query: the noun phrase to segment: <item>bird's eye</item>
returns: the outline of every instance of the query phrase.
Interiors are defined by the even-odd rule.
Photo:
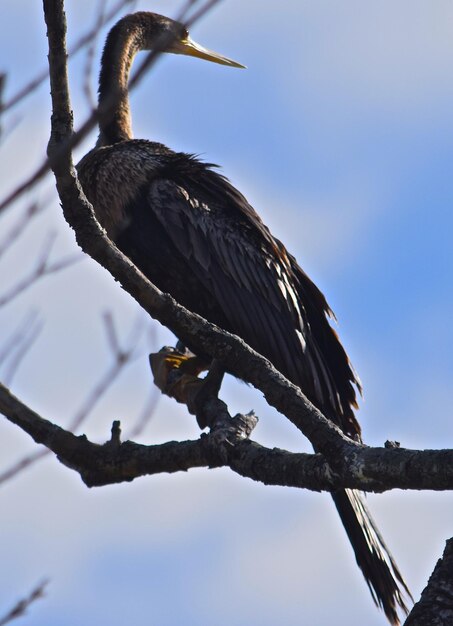
[[[181,39],[181,41],[186,41],[189,37],[189,33],[187,29],[186,28],[182,28],[180,37]]]

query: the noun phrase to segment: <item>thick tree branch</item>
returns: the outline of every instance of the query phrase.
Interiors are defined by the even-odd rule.
[[[450,626],[453,622],[453,538],[447,540],[445,549],[442,558],[438,561],[425,589],[423,591],[420,600],[414,606],[411,612],[405,622],[403,626]]]
[[[92,443],[84,435],[77,436],[43,418],[24,404],[0,384],[0,411],[12,422],[19,426],[33,438],[35,442],[43,444],[53,451],[63,464],[79,473],[87,486],[97,486],[128,481],[141,476],[159,473],[171,473],[197,467],[215,467],[228,466],[238,474],[267,484],[300,487],[316,490],[337,488],[330,469],[321,455],[295,454],[276,449],[268,449],[246,439],[250,426],[247,416],[227,417],[227,424],[223,415],[217,422],[214,413],[218,407],[212,404],[212,398],[206,398],[207,411],[211,411],[213,426],[209,435],[203,435],[196,441],[170,442],[158,445],[147,446],[128,441],[121,443],[117,424],[115,422],[111,440],[103,445]]]
[[[203,413],[209,413],[211,432],[195,441],[172,442],[147,446],[128,441],[121,443],[117,437],[103,445],[92,443],[84,436],[76,436],[40,416],[14,396],[0,383],[0,412],[32,437],[36,443],[43,444],[53,451],[63,464],[79,473],[89,487],[133,480],[141,476],[165,472],[171,473],[196,467],[229,467],[238,474],[269,485],[289,486],[319,491],[333,491],[345,488],[352,488],[373,492],[380,492],[395,488],[444,490],[453,488],[453,450],[437,450],[418,451],[401,449],[365,448],[359,449],[356,456],[345,463],[347,471],[341,474],[336,473],[321,454],[296,454],[275,448],[269,449],[247,439],[251,427],[245,416],[230,417],[221,401],[210,397],[204,399]]]

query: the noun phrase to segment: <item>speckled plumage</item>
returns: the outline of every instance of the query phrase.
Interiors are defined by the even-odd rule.
[[[221,175],[192,156],[173,152],[159,144],[142,140],[130,140],[93,150],[78,165],[80,179],[101,223],[123,251],[140,267],[161,290],[169,292],[185,306],[224,328],[241,336],[254,348],[266,356],[291,380],[302,387],[307,396],[352,437],[360,438],[360,428],[350,407],[356,405],[353,383],[358,384],[345,353],[326,317],[331,312],[323,296],[280,242],[274,238],[244,197]]]
[[[300,387],[306,396],[350,437],[360,440],[360,427],[355,417],[356,393],[360,383],[338,338],[328,321],[332,314],[323,295],[298,265],[279,240],[275,239],[245,198],[209,164],[204,164],[191,155],[173,152],[161,144],[132,138],[127,83],[129,70],[135,53],[142,48],[152,48],[153,38],[159,37],[162,29],[186,37],[186,29],[168,19],[148,13],[140,13],[125,17],[111,31],[104,50],[100,83],[100,111],[105,111],[105,104],[115,93],[120,95],[113,115],[100,117],[100,134],[97,147],[85,156],[78,166],[80,180],[100,222],[121,250],[163,291],[168,292],[184,306],[223,328],[240,336],[253,348],[268,358],[283,374]],[[374,600],[384,611],[392,624],[398,624],[397,607],[405,609],[402,592],[409,592],[360,495],[348,489],[332,495]]]

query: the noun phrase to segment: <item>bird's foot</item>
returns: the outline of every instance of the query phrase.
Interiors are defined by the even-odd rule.
[[[172,347],[166,346],[157,353],[153,353],[149,355],[150,364],[156,386],[165,394],[175,399],[179,402],[189,406],[205,381],[197,376],[207,368],[206,362],[190,353],[182,352]]]
[[[230,416],[227,406],[218,396],[225,371],[219,361],[213,360],[205,378],[201,379],[197,375],[207,368],[206,362],[199,358],[180,351],[171,347],[164,347],[158,353],[150,354],[150,363],[155,383],[162,392],[182,403],[186,404],[190,413],[194,414],[201,429],[209,428],[211,432],[209,436],[216,445],[234,446],[236,442],[247,439],[259,420],[252,411],[245,415],[239,414],[234,417]]]

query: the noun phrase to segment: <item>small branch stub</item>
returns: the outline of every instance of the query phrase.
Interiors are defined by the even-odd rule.
[[[401,443],[397,441],[387,440],[384,445],[386,449],[391,449],[400,448]]]
[[[112,424],[111,433],[111,438],[109,442],[106,443],[111,446],[118,447],[121,445],[121,433],[120,422],[119,420],[115,420]]]

